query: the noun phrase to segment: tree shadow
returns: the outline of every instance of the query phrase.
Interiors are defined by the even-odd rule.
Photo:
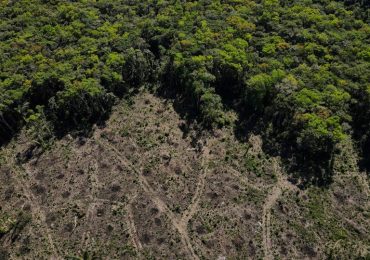
[[[370,125],[369,121],[370,115],[370,106],[368,100],[368,94],[363,92],[363,90],[354,92],[354,96],[358,101],[352,105],[351,110],[352,120],[353,136],[359,150],[360,158],[359,163],[359,167],[361,171],[366,171],[368,174],[370,171]]]
[[[360,158],[358,164],[360,170],[369,173],[370,171],[370,138],[366,136],[366,131],[360,131],[355,133],[355,137],[356,139],[357,145],[359,148]]]
[[[271,120],[266,119],[262,115],[252,114],[249,113],[243,109],[238,109],[239,119],[235,124],[234,133],[237,139],[242,142],[247,142],[251,134],[255,134],[261,136],[263,143],[262,149],[267,155],[275,157],[278,156],[282,159],[283,166],[289,176],[288,177],[289,181],[301,189],[305,189],[312,185],[327,188],[332,182],[333,172],[332,155],[320,154],[308,156],[309,152],[301,150],[295,146],[294,137],[284,136],[283,138],[280,133],[271,132],[269,129],[272,124]]]
[[[331,158],[325,158],[317,159],[307,158],[303,152],[292,153],[283,155],[282,158],[284,164],[288,166],[287,169],[290,178],[289,178],[292,183],[296,184],[299,188],[304,189],[312,185],[325,188],[329,187],[333,180],[333,166]]]
[[[88,121],[84,120],[83,123],[79,124],[72,123],[68,124],[69,123],[55,121],[55,117],[54,119],[48,118],[46,123],[50,123],[51,127],[52,127],[51,132],[52,135],[45,137],[44,142],[49,143],[48,148],[43,147],[42,143],[29,140],[30,141],[23,151],[17,154],[16,157],[18,163],[26,163],[33,158],[41,156],[45,152],[49,149],[50,141],[54,139],[61,140],[68,135],[72,136],[72,138],[76,139],[79,144],[82,145],[86,142],[86,139],[92,136],[95,130],[95,126],[99,128],[104,128],[107,120],[109,118],[112,111],[112,107],[108,108],[104,114],[98,115],[91,118]],[[14,135],[13,138],[17,138]]]
[[[303,189],[311,185],[323,187],[328,187],[332,182],[333,169],[332,162],[332,154],[327,155],[326,153],[314,154],[303,150],[297,147],[295,136],[291,133],[287,132],[282,134],[281,131],[271,131],[270,128],[274,123],[271,117],[266,117],[264,111],[255,111],[253,108],[245,106],[245,102],[235,100],[235,96],[242,96],[238,91],[239,87],[231,86],[229,84],[236,84],[237,80],[232,78],[222,78],[215,83],[216,93],[221,97],[224,108],[235,111],[238,115],[238,119],[235,123],[234,128],[234,133],[237,139],[242,142],[247,143],[251,134],[256,134],[261,136],[263,141],[263,151],[270,156],[280,156],[284,167],[289,175],[289,180],[299,187]],[[182,118],[186,120],[186,125],[181,129],[186,133],[187,129],[196,122],[199,116],[199,112],[196,108],[197,106],[191,96],[187,96],[178,84],[176,80],[176,76],[170,73],[165,75],[166,78],[161,81],[167,83],[161,85],[157,92],[160,97],[173,100],[175,110]],[[210,129],[200,123],[199,126],[201,131]]]
[[[181,118],[185,120],[189,125],[195,122],[198,118],[198,113],[197,109],[194,108],[194,102],[192,102],[191,98],[184,93],[180,93],[176,90],[164,87],[159,87],[155,92],[155,94],[162,98],[166,100],[171,100],[173,104],[175,111],[179,114]]]
[[[48,116],[48,120],[52,121],[54,135],[58,139],[62,139],[68,134],[75,138],[80,136],[85,137],[90,137],[93,133],[95,125],[100,128],[104,127],[112,112],[113,104],[108,104],[100,111],[94,111],[92,108],[92,113],[89,112],[87,116],[87,112],[91,106],[89,106],[80,111],[76,111],[75,114],[70,117],[66,117],[65,112],[58,113]]]
[[[368,141],[364,146],[362,149],[362,157],[359,162],[359,166],[361,171],[366,171],[369,175],[370,169],[370,141]]]
[[[197,136],[201,136],[201,131],[209,128],[199,122],[199,109],[197,109],[197,105],[191,95],[187,94],[178,84],[176,76],[169,72],[171,70],[167,68],[167,72],[162,75],[161,84],[157,85],[159,86],[153,90],[154,94],[161,98],[165,100],[171,101],[173,107],[175,111],[180,117],[184,122],[179,126],[183,134],[183,138],[186,138],[189,134],[191,130],[196,130]],[[198,129],[194,129],[195,126]]]
[[[11,110],[0,112],[0,118],[1,116],[0,125],[0,148],[8,144],[12,139],[12,138],[18,134],[21,128],[21,115],[14,109],[15,110]]]

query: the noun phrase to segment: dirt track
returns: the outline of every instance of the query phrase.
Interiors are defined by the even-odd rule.
[[[274,174],[277,179],[277,183],[273,186],[265,200],[263,207],[262,224],[263,244],[265,259],[274,259],[273,250],[273,246],[271,238],[271,210],[275,205],[277,201],[285,190],[295,190],[298,188],[291,184],[282,173],[281,169],[277,160],[275,158],[273,161],[273,166]]]
[[[197,212],[198,208],[199,201],[204,189],[206,174],[207,176],[208,151],[207,147],[203,147],[202,158],[202,165],[203,171],[200,175],[197,185],[196,191],[187,210],[183,213],[180,219],[174,215],[163,200],[161,200],[154,190],[147,181],[140,171],[125,158],[122,155],[115,147],[107,142],[100,144],[110,148],[125,167],[129,167],[136,175],[142,188],[150,197],[156,206],[164,213],[165,213],[172,223],[173,227],[177,230],[185,247],[188,249],[189,255],[194,259],[199,259],[199,258],[194,249],[191,241],[188,234],[187,226],[189,221],[196,212]],[[142,247],[139,240],[135,234],[135,229],[132,214],[129,213],[129,220],[131,228],[134,238],[134,242],[138,250],[142,250]]]
[[[6,159],[0,166],[0,197],[1,201],[0,214],[7,213],[15,220],[20,213],[29,214],[31,220],[23,230],[12,230],[0,239],[0,259],[3,252],[15,258],[20,255],[33,259],[95,256],[107,259],[143,259],[153,257],[160,257],[168,259],[256,259],[324,257],[323,247],[346,248],[344,243],[330,245],[331,230],[345,234],[356,243],[355,251],[365,255],[368,232],[368,219],[365,215],[369,190],[364,176],[355,179],[353,174],[338,175],[338,182],[329,190],[300,191],[288,181],[279,159],[265,155],[262,149],[262,139],[254,134],[246,144],[236,139],[231,130],[226,129],[214,135],[199,136],[193,128],[186,135],[179,126],[184,124],[170,105],[148,93],[137,98],[132,106],[123,105],[118,107],[104,128],[95,130],[93,136],[82,143],[70,137],[56,141],[52,149],[25,163],[15,162],[15,155],[27,147],[22,143],[2,152]],[[325,220],[327,230],[311,225],[306,231],[325,237],[311,236],[318,240],[308,244],[303,235],[294,226],[305,226],[309,223],[316,223],[316,215]],[[325,214],[316,206],[326,202]],[[357,230],[359,235],[350,234],[351,230]],[[316,211],[313,216],[308,208]]]

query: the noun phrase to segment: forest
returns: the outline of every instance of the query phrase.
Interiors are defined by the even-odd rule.
[[[174,0],[146,0],[142,1],[122,0],[1,0],[0,8],[0,143],[5,144],[24,127],[34,132],[35,143],[41,145],[54,136],[62,136],[68,133],[85,134],[94,123],[103,123],[118,100],[128,99],[141,88],[146,88],[164,96],[174,98],[191,108],[185,117],[193,118],[207,130],[233,126],[243,139],[250,132],[258,132],[265,138],[265,150],[284,157],[292,171],[299,171],[311,181],[322,183],[330,182],[333,156],[338,152],[338,143],[349,138],[354,141],[361,157],[361,168],[369,167],[370,159],[370,2],[347,0],[207,0],[192,1]]]

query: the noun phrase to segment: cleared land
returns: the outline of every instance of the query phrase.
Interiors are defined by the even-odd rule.
[[[364,173],[359,173],[350,148],[343,149],[348,153],[339,155],[334,166],[336,173],[333,183],[327,188],[310,187],[302,191],[289,182],[279,159],[270,157],[263,153],[261,138],[252,135],[247,143],[237,140],[231,130],[225,129],[216,132],[199,134],[195,127],[188,126],[173,109],[172,103],[147,93],[141,93],[130,102],[118,104],[105,127],[96,128],[91,138],[73,138],[69,136],[55,142],[52,149],[23,161],[31,144],[24,135],[1,150],[0,183],[0,259],[14,258],[36,259],[49,258],[60,259],[68,257],[97,257],[115,259],[219,259],[276,258],[291,259],[314,258],[321,259],[330,255],[346,259],[368,254],[370,243],[369,183]]]

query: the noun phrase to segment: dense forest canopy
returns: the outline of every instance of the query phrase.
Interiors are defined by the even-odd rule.
[[[205,127],[219,127],[236,123],[227,111],[235,110],[245,122],[256,121],[269,141],[270,149],[294,157],[296,161],[317,172],[321,179],[325,179],[337,144],[348,137],[356,140],[365,162],[370,159],[370,7],[368,1],[333,0],[201,0],[197,1],[163,0],[130,1],[126,0],[82,0],[78,1],[56,0],[2,0],[0,7],[0,142],[5,143],[24,125],[31,127],[40,124],[40,120],[48,121],[49,131],[57,133],[80,130],[105,118],[116,100],[126,96],[142,86],[160,86],[161,90],[173,92],[186,98]]]

